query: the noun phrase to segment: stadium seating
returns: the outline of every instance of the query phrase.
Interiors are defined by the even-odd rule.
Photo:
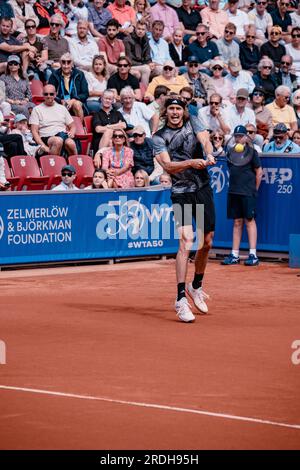
[[[79,188],[87,186],[91,184],[94,171],[95,170],[92,158],[87,155],[74,155],[70,156],[68,160],[70,164],[74,166],[76,170],[76,178],[75,183]]]
[[[72,116],[76,126],[76,133],[75,137],[79,139],[81,144],[81,150],[82,154],[86,155],[90,152],[89,151],[93,136],[91,132],[87,132],[83,125],[82,121],[81,120],[78,116]]]
[[[17,190],[42,190],[46,189],[49,181],[49,176],[41,176],[41,172],[37,162],[34,157],[25,155],[26,156],[15,156],[10,159],[13,175],[20,178],[19,182],[17,186]]]
[[[8,162],[5,157],[4,160],[4,167],[6,180],[11,183],[11,190],[16,191],[20,180],[20,177],[14,176],[12,176],[11,170],[9,166]]]
[[[32,102],[37,105],[43,102],[44,101],[43,92],[43,83],[39,80],[35,80],[35,79],[30,82],[30,87],[32,95]]]
[[[66,161],[64,157],[59,156],[55,155],[45,155],[40,158],[40,165],[43,175],[50,177],[46,189],[50,190],[53,187],[61,183],[61,170],[64,165],[66,165]]]

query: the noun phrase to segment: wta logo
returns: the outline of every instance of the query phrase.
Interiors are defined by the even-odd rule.
[[[211,179],[211,188],[215,191],[213,192],[218,193],[222,192],[226,184],[226,176],[223,170],[222,171],[222,166],[220,167],[215,166],[209,170],[209,172]]]
[[[4,223],[2,218],[0,215],[0,240],[2,239],[4,232]]]

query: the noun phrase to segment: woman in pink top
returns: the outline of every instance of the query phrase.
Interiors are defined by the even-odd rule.
[[[130,188],[135,186],[134,177],[131,170],[134,165],[133,156],[133,150],[128,147],[127,137],[125,131],[121,129],[114,129],[112,137],[112,147],[103,152],[102,169],[106,170],[109,186],[112,181],[112,187],[117,188]]]

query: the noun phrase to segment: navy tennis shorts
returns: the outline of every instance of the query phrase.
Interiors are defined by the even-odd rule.
[[[230,219],[241,219],[241,218],[250,220],[256,217],[257,197],[255,196],[249,196],[233,194],[228,193],[227,202],[227,218]]]

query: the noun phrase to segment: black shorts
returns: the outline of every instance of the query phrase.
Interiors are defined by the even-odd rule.
[[[199,224],[201,221],[199,217],[197,217],[197,205],[204,205],[204,233],[214,232],[215,228],[215,210],[212,191],[209,185],[208,185],[195,192],[191,193],[173,194],[171,198],[173,203],[173,208],[176,226],[177,228],[184,226],[191,225],[193,220],[197,228],[203,229]]]
[[[233,194],[228,194],[227,203],[227,218],[230,219],[241,219],[241,218],[250,220],[256,217],[257,196],[248,196]]]

